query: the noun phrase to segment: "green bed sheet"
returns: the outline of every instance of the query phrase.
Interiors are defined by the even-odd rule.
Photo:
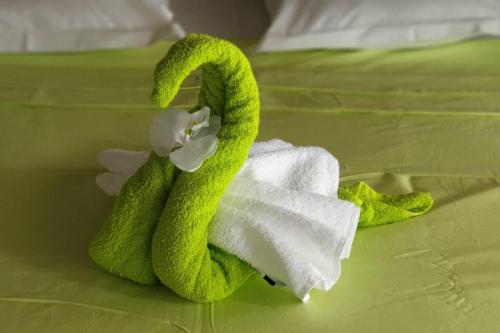
[[[158,110],[149,102],[153,67],[172,43],[165,42],[143,49],[68,54],[0,55],[0,332],[8,332],[420,332],[497,332],[500,323],[500,126],[500,40],[474,40],[436,48],[393,51],[313,51],[251,55],[251,48],[246,46],[260,86],[262,105],[260,140],[280,138],[298,145],[324,146],[341,161],[341,182],[366,181],[379,190],[391,192],[431,191],[435,199],[435,208],[428,214],[404,223],[357,231],[350,259],[343,262],[341,280],[329,292],[313,292],[309,304],[301,304],[287,290],[271,287],[257,276],[224,301],[208,304],[195,304],[180,298],[164,286],[144,287],[106,273],[92,262],[86,254],[88,243],[102,224],[114,201],[95,186],[94,176],[102,171],[94,157],[105,148],[146,149],[149,121]],[[199,73],[190,76],[174,102],[175,106],[191,106],[196,98]]]

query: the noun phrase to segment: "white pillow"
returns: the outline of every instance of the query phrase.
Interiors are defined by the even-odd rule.
[[[288,50],[318,48],[392,48],[425,46],[485,35],[500,35],[500,0],[312,0],[266,0],[271,14],[274,18],[271,26],[259,47],[260,51]]]
[[[183,31],[173,20],[173,15],[169,8],[169,0],[1,0],[0,5],[0,52],[41,51],[75,51],[108,48],[140,47],[161,39],[177,39],[183,35]]]

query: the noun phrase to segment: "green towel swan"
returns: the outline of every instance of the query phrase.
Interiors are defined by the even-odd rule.
[[[217,136],[219,140],[217,151],[196,172],[182,172],[173,165],[167,157],[161,157],[152,152],[147,161],[128,181],[121,190],[110,215],[90,246],[89,253],[94,261],[109,272],[142,284],[153,284],[159,281],[184,298],[198,302],[206,302],[223,299],[239,287],[256,272],[250,265],[231,254],[208,243],[208,227],[216,211],[219,200],[244,163],[258,132],[260,104],[257,85],[248,60],[238,48],[227,41],[204,35],[191,34],[172,46],[165,57],[156,67],[152,99],[160,108],[166,108],[175,96],[183,80],[198,67],[202,67],[202,82],[197,106],[193,110],[206,106],[222,118],[222,126]],[[425,213],[431,206],[433,200],[428,193],[415,193],[409,200],[407,196],[380,196],[374,191],[368,191],[364,183],[363,188],[352,186],[339,189],[339,196],[362,207],[362,226],[370,226],[394,222]],[[383,214],[387,208],[391,214]]]
[[[255,272],[248,264],[228,253],[207,244],[208,226],[215,213],[219,199],[243,164],[258,131],[260,105],[257,86],[248,61],[238,48],[228,42],[207,36],[192,34],[175,44],[157,67],[155,73],[155,85],[152,97],[154,102],[161,107],[167,107],[177,92],[183,80],[194,70],[202,66],[202,81],[198,105],[207,106],[216,114],[222,116],[222,127],[218,135],[219,141],[217,152],[194,173],[179,172],[169,160],[152,153],[146,164],[140,168],[123,188],[110,216],[100,233],[91,244],[90,255],[97,263],[111,272],[143,284],[152,284],[157,279],[183,297],[200,302],[221,299],[230,294]]]

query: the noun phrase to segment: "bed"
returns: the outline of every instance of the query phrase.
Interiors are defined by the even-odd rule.
[[[342,184],[364,180],[381,192],[431,191],[436,203],[432,211],[411,221],[357,231],[350,259],[343,262],[341,280],[329,292],[313,292],[310,303],[301,305],[287,290],[271,286],[257,276],[224,301],[196,305],[177,296],[165,286],[144,287],[104,272],[87,257],[88,244],[101,226],[114,201],[95,186],[94,177],[103,170],[96,163],[96,155],[105,148],[146,149],[150,118],[159,111],[149,101],[153,67],[171,45],[170,41],[139,49],[59,54],[0,54],[0,320],[2,332],[402,332],[494,332],[500,325],[500,209],[500,40],[478,39],[432,48],[392,51],[306,51],[253,54],[254,43],[238,43],[249,56],[259,84],[262,106],[259,140],[280,138],[298,145],[318,145],[326,148],[340,160]],[[173,106],[187,107],[195,104],[200,73],[195,73],[186,81]]]

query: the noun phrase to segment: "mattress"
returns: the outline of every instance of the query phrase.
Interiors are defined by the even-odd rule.
[[[112,207],[113,199],[100,192],[93,180],[101,170],[94,157],[105,148],[147,149],[150,118],[159,111],[149,102],[153,67],[172,43],[163,42],[144,49],[62,54],[0,55],[0,326],[2,332],[421,332],[494,332],[500,325],[500,118],[500,40],[474,40],[436,48],[394,51],[316,51],[252,54],[250,45],[240,44],[249,54],[259,84],[262,106],[259,140],[278,138],[300,145],[325,147],[340,160],[342,184],[364,180],[381,192],[431,191],[436,205],[429,214],[401,223],[357,231],[350,258],[343,262],[341,280],[329,292],[313,292],[309,304],[299,303],[287,289],[272,287],[256,276],[225,300],[208,304],[194,304],[179,297],[164,286],[141,286],[107,273],[90,261],[86,249]],[[173,105],[187,108],[195,103],[200,75],[196,71],[184,84]]]

